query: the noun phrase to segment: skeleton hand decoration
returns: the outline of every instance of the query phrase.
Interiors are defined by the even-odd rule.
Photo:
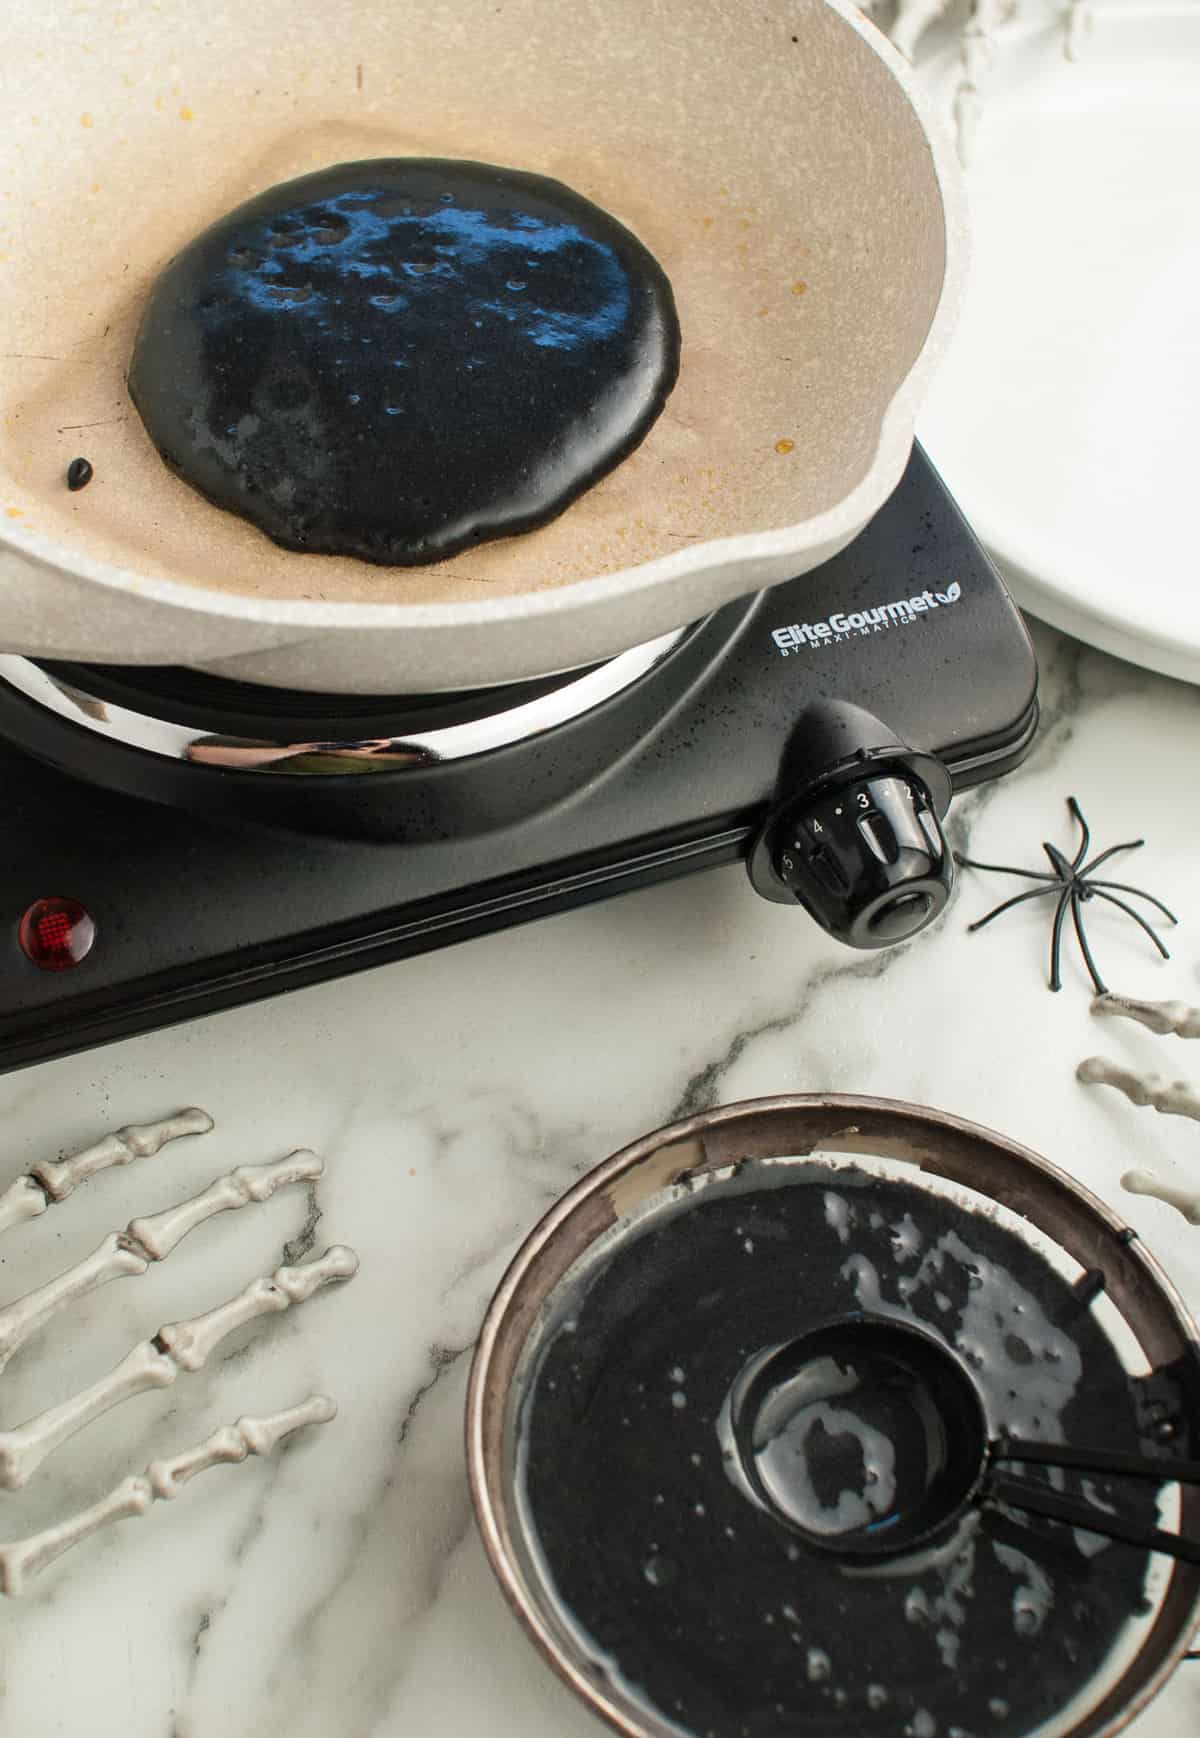
[[[1081,1062],[1077,1070],[1077,1077],[1083,1084],[1103,1084],[1111,1086],[1122,1092],[1132,1103],[1144,1107],[1151,1107],[1158,1112],[1200,1120],[1200,1096],[1183,1080],[1170,1081],[1157,1073],[1142,1073],[1124,1068],[1101,1057],[1090,1057]]]
[[[1200,1008],[1192,1007],[1179,1001],[1143,1001],[1105,993],[1094,998],[1090,1009],[1096,1016],[1124,1017],[1142,1024],[1158,1035],[1174,1034],[1184,1038],[1200,1038]]]
[[[952,104],[960,158],[967,163],[982,112],[984,83],[996,53],[999,32],[1020,10],[1021,0],[969,0],[961,28],[960,73]],[[894,16],[888,35],[896,48],[912,61],[920,42],[930,27],[951,11],[951,0],[897,0]],[[1063,52],[1068,61],[1078,59],[1090,20],[1086,0],[1063,0]],[[871,13],[883,11],[882,3],[868,6]]]
[[[950,0],[898,0],[895,18],[889,33],[891,41],[906,58],[912,59],[921,38],[929,27],[948,9]]]
[[[1135,1170],[1126,1173],[1121,1179],[1123,1187],[1130,1193],[1150,1196],[1176,1208],[1191,1225],[1200,1225],[1200,1193],[1192,1192],[1163,1183],[1154,1173],[1141,1170]]]
[[[204,1314],[163,1328],[131,1350],[113,1370],[86,1389],[14,1429],[0,1430],[0,1489],[19,1490],[62,1442],[123,1400],[202,1368],[218,1345],[234,1330],[260,1317],[301,1304],[329,1283],[353,1277],[359,1263],[353,1251],[336,1244],[314,1261],[252,1280],[239,1294]],[[165,1260],[189,1232],[216,1215],[268,1200],[279,1188],[318,1180],[324,1168],[315,1154],[303,1149],[271,1164],[234,1169],[191,1198],[153,1216],[133,1219],[124,1231],[108,1235],[91,1255],[0,1311],[0,1370],[60,1309],[117,1278],[143,1274],[152,1262]],[[143,1513],[155,1500],[173,1498],[186,1480],[210,1466],[271,1453],[284,1438],[307,1425],[331,1421],[337,1408],[325,1396],[313,1395],[300,1404],[263,1418],[243,1418],[173,1459],[152,1462],[143,1474],[125,1480],[99,1502],[31,1538],[0,1546],[0,1593],[18,1594],[38,1572],[72,1546],[116,1520]],[[64,1161],[36,1165],[0,1196],[0,1231],[45,1211],[48,1205],[65,1199],[79,1182],[103,1169],[153,1154],[181,1135],[207,1133],[214,1125],[205,1112],[192,1109],[154,1124],[126,1128]]]
[[[126,1126],[73,1156],[60,1161],[39,1163],[0,1195],[0,1233],[25,1220],[43,1214],[48,1206],[65,1200],[79,1183],[103,1169],[125,1165],[137,1158],[155,1155],[169,1142],[182,1136],[209,1133],[215,1125],[205,1111],[191,1108],[154,1124]]]
[[[1136,1105],[1152,1107],[1155,1111],[1200,1121],[1200,1094],[1185,1080],[1169,1080],[1155,1072],[1140,1072],[1096,1056],[1085,1059],[1077,1068],[1077,1077],[1083,1084],[1102,1084],[1114,1087]],[[1178,1001],[1143,1001],[1105,993],[1092,1000],[1092,1012],[1098,1016],[1130,1019],[1158,1035],[1176,1035],[1183,1038],[1200,1038],[1200,1010]],[[1191,1224],[1200,1225],[1200,1192],[1171,1186],[1150,1170],[1134,1170],[1123,1175],[1122,1184],[1130,1193],[1153,1196],[1178,1210]]]
[[[1064,51],[1067,59],[1073,61],[1079,58],[1085,34],[1090,27],[1091,21],[1086,0],[1067,0],[1064,45]]]
[[[0,1545],[0,1593],[18,1597],[37,1574],[73,1546],[120,1519],[141,1516],[157,1499],[172,1500],[191,1477],[218,1464],[242,1462],[249,1454],[267,1456],[289,1435],[311,1424],[330,1422],[336,1414],[335,1404],[325,1396],[314,1395],[296,1406],[262,1418],[242,1417],[233,1425],[220,1428],[201,1444],[173,1458],[151,1462],[142,1475],[127,1478],[104,1498],[58,1525],[20,1541]]]
[[[33,1333],[61,1308],[118,1277],[143,1274],[152,1262],[163,1260],[193,1228],[216,1214],[269,1199],[276,1189],[294,1182],[316,1180],[324,1173],[321,1161],[312,1153],[302,1149],[271,1165],[238,1168],[187,1202],[152,1217],[133,1220],[124,1232],[109,1234],[91,1256],[0,1312],[0,1371]]]
[[[0,1432],[0,1489],[15,1490],[27,1483],[48,1456],[71,1436],[123,1401],[150,1389],[172,1385],[181,1371],[190,1374],[202,1369],[220,1341],[236,1329],[262,1315],[286,1309],[311,1297],[317,1289],[334,1280],[352,1277],[358,1264],[352,1251],[336,1245],[316,1261],[301,1267],[280,1267],[273,1275],[253,1280],[241,1294],[204,1315],[164,1327],[154,1337],[135,1346],[113,1370],[88,1388],[16,1429]]]

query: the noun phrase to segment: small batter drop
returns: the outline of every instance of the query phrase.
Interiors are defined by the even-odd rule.
[[[215,505],[245,516],[283,547],[399,565],[431,564],[480,541],[534,529],[552,519],[639,445],[665,404],[679,371],[679,331],[669,281],[648,250],[616,220],[557,181],[523,172],[458,160],[402,158],[343,163],[274,187],[219,220],[167,264],[151,294],[134,346],[128,381],[131,397],[166,464]]]

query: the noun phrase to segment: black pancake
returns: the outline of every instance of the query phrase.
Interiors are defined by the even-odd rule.
[[[353,555],[382,565],[436,562],[474,543],[544,525],[640,443],[661,411],[678,373],[679,333],[669,280],[637,238],[600,208],[546,177],[465,161],[401,158],[344,163],[275,187],[222,218],[169,262],[151,293],[134,346],[128,388],[148,432],[169,467],[217,505],[245,516],[287,549]]]
[[[700,1738],[1011,1738],[1031,1732],[1087,1690],[1145,1597],[1147,1555],[1037,1518],[969,1513],[935,1559],[917,1555],[869,1572],[807,1549],[731,1480],[722,1408],[747,1360],[828,1318],[867,1310],[906,1322],[952,1346],[974,1374],[991,1431],[1151,1452],[1147,1383],[1129,1377],[1100,1323],[1043,1255],[998,1221],[908,1183],[815,1165],[756,1187],[704,1188],[687,1204],[650,1212],[583,1279],[556,1294],[519,1421],[519,1502],[559,1608],[601,1666],[678,1732]],[[1064,1490],[1146,1525],[1156,1520],[1155,1486],[1061,1473]]]

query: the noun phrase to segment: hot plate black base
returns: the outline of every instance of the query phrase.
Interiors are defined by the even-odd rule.
[[[485,783],[520,781],[539,760],[525,745],[460,763],[454,771],[457,821],[452,831],[415,826],[407,838],[338,839],[227,823],[86,784],[45,763],[73,764],[81,754],[77,726],[54,719],[43,740],[32,741],[28,701],[0,684],[0,736],[20,736],[44,759],[0,743],[0,1070],[11,1069],[419,952],[742,856],[776,793],[781,761],[795,719],[811,700],[839,695],[868,708],[913,747],[941,757],[959,789],[1008,770],[1025,755],[1036,727],[1036,664],[1021,617],[927,460],[918,449],[894,497],[847,550],[811,574],[720,612],[696,635],[706,652],[684,684],[649,675],[636,707],[613,706],[608,753],[571,788],[548,778],[545,801],[488,802]],[[96,945],[79,967],[62,973],[41,972],[25,958],[16,940],[20,916],[35,899],[56,894],[80,899],[96,921]],[[392,812],[418,816],[424,797],[421,772],[377,773]]]

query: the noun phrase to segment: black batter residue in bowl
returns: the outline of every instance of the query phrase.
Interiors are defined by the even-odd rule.
[[[273,188],[221,219],[171,260],[152,291],[135,343],[128,386],[148,433],[170,467],[217,506],[242,514],[284,547],[399,565],[433,563],[477,542],[544,525],[637,446],[659,414],[678,374],[679,332],[668,279],[639,239],[596,205],[546,177],[471,162],[435,159],[381,159],[338,165]]]
[[[1088,1690],[1147,1596],[1147,1555],[1055,1523],[970,1509],[938,1548],[867,1571],[808,1550],[730,1478],[730,1440],[720,1421],[733,1383],[752,1357],[841,1312],[867,1311],[918,1324],[954,1348],[976,1379],[991,1432],[1147,1451],[1147,1405],[1105,1330],[1047,1258],[1004,1225],[911,1183],[876,1178],[854,1167],[778,1170],[746,1193],[715,1185],[648,1215],[577,1288],[556,1295],[515,1433],[518,1502],[550,1586],[546,1598],[626,1695],[700,1738],[830,1738],[1007,1738],[1031,1732]],[[1059,1488],[1147,1523],[1156,1521],[1156,1487],[1042,1470]]]

